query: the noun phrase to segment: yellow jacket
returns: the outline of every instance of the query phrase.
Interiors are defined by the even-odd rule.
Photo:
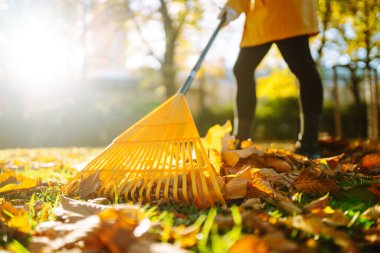
[[[246,17],[243,35],[240,47],[246,47],[258,45],[277,40],[284,39],[300,35],[316,35],[319,31],[317,12],[317,8],[315,0],[228,0],[227,5],[235,10],[239,15],[244,12]]]

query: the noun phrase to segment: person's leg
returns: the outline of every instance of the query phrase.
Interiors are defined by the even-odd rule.
[[[270,48],[271,43],[252,47],[241,48],[236,62],[234,68],[234,73],[237,83],[236,106],[237,111],[235,117],[237,116],[237,120],[235,119],[234,133],[237,139],[244,140],[250,138],[250,130],[254,115],[256,104],[256,87],[254,75],[256,67],[258,66]]]
[[[300,87],[300,103],[301,107],[300,120],[300,131],[298,139],[296,152],[302,154],[310,156],[318,156],[318,137],[320,120],[323,104],[323,88],[320,76],[310,52],[308,36],[300,36],[279,41],[276,42],[276,43],[284,59],[293,73],[295,74],[299,81]]]

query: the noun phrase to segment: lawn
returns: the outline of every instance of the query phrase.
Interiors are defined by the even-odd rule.
[[[14,252],[216,252],[380,252],[380,207],[379,203],[380,193],[380,153],[379,146],[362,141],[349,141],[328,139],[321,142],[324,159],[312,160],[299,156],[283,148],[290,145],[258,145],[246,142],[246,149],[236,150],[232,147],[222,147],[224,151],[213,153],[213,164],[223,182],[221,187],[226,206],[216,203],[213,207],[201,208],[179,202],[156,201],[149,204],[124,203],[123,195],[114,194],[105,198],[97,193],[103,182],[99,180],[94,188],[94,182],[85,181],[77,187],[88,190],[86,195],[67,197],[62,194],[63,187],[101,150],[86,148],[23,149],[0,150],[0,249]]]

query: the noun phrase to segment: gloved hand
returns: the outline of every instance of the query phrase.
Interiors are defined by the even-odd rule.
[[[226,5],[225,5],[218,15],[218,19],[222,19],[225,14],[225,20],[224,25],[227,25],[232,21],[238,18],[239,15],[238,14],[234,9]]]

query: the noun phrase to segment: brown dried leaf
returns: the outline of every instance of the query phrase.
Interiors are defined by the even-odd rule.
[[[286,238],[284,234],[280,231],[277,231],[273,233],[268,233],[262,238],[270,248],[271,250],[278,251],[293,251],[298,249],[298,245],[295,243],[287,239]]]
[[[248,199],[240,205],[241,208],[246,209],[260,210],[264,208],[265,204],[261,202],[262,201],[258,198],[251,198],[249,199]]]
[[[171,244],[165,243],[157,243],[149,241],[144,240],[141,240],[137,241],[131,245],[127,252],[134,253],[190,253],[190,251],[188,251],[177,246]]]
[[[253,171],[251,167],[247,166],[242,170],[234,177],[227,182],[225,190],[225,199],[234,199],[243,198],[246,196],[247,190],[247,185],[252,179],[252,175]]]
[[[253,179],[249,184],[248,182],[248,190],[247,197],[250,198],[258,198],[264,196],[273,196],[277,195],[276,191],[273,189],[269,182],[265,180],[260,178],[255,178],[257,179]]]
[[[327,162],[327,163],[330,169],[332,170],[336,170],[340,164],[340,160],[344,157],[344,154],[340,154],[340,155],[332,157],[326,158],[323,159]]]
[[[99,189],[100,185],[100,180],[99,175],[101,171],[102,170],[97,170],[99,171],[90,171],[86,173],[81,174],[81,179],[80,177],[76,183],[72,186],[72,189],[75,189],[75,192],[68,192],[69,197],[70,196],[79,196],[83,198],[87,198],[93,194]]]
[[[374,228],[367,229],[363,231],[365,235],[365,240],[372,244],[377,245],[379,245],[380,243],[380,228],[378,227]]]
[[[74,247],[77,242],[83,241],[86,245],[86,241],[91,241],[93,248],[96,248],[93,241],[96,241],[99,225],[100,227],[100,218],[96,215],[92,215],[77,222],[73,224],[62,224],[52,223],[52,225],[47,227],[43,229],[43,233],[44,237],[38,237],[36,236],[32,238],[32,241],[29,245],[29,249],[33,252],[54,252],[63,248],[70,248]],[[46,237],[47,234],[50,237]]]
[[[321,195],[331,191],[336,190],[338,186],[337,185],[334,180],[330,179],[321,178],[318,174],[305,169],[301,172],[299,176],[293,183],[293,185],[297,190],[298,191],[311,194],[316,194]]]
[[[322,220],[316,217],[312,216],[297,215],[293,217],[288,218],[285,222],[289,227],[299,229],[305,232],[310,233],[316,235],[322,235],[331,238],[338,245],[344,248],[345,252],[358,252],[354,242],[350,238],[345,232],[336,230],[336,229],[327,225],[322,222]]]
[[[245,198],[247,193],[247,183],[251,181],[250,179],[235,177],[226,184],[225,190],[225,194],[224,196],[226,200],[232,199]]]
[[[323,218],[323,221],[328,224],[334,226],[346,226],[350,223],[351,219],[350,219],[344,215],[343,211],[339,209],[336,209],[333,214],[328,217]]]
[[[283,210],[289,214],[298,214],[302,213],[302,209],[300,208],[295,204],[289,200],[287,199],[280,199],[277,203],[278,206]]]
[[[96,204],[89,202],[85,202],[72,199],[62,196],[61,201],[61,205],[57,208],[54,211],[55,215],[69,222],[75,222],[91,215],[96,214],[108,208],[110,208],[110,206]]]
[[[147,232],[150,227],[150,223],[148,219],[143,220],[143,213],[139,209],[131,208],[125,208],[118,210],[112,209],[108,209],[103,211],[98,214],[101,222],[101,230],[98,234],[99,238],[104,245],[113,253],[117,253],[128,252],[130,245],[136,241],[138,237]],[[142,226],[140,230],[137,234],[137,228],[140,224],[141,221],[141,224],[147,224]]]
[[[380,152],[378,153],[374,153],[365,155],[361,160],[360,162],[360,166],[365,169],[369,169],[376,166],[380,165]]]
[[[265,157],[265,163],[266,167],[272,168],[278,172],[287,172],[292,170],[292,168],[290,164],[286,161],[278,157],[270,156],[269,157]]]
[[[374,206],[369,208],[365,211],[363,212],[361,216],[368,219],[375,220],[380,218],[380,204],[378,204]]]
[[[235,243],[228,251],[228,253],[243,253],[241,252],[248,253],[268,253],[270,252],[268,244],[262,239],[256,236],[252,235],[248,235],[235,242]]]
[[[306,209],[310,211],[318,209],[323,209],[327,206],[329,199],[329,195],[326,195],[322,197],[313,201],[306,205],[305,206]]]

